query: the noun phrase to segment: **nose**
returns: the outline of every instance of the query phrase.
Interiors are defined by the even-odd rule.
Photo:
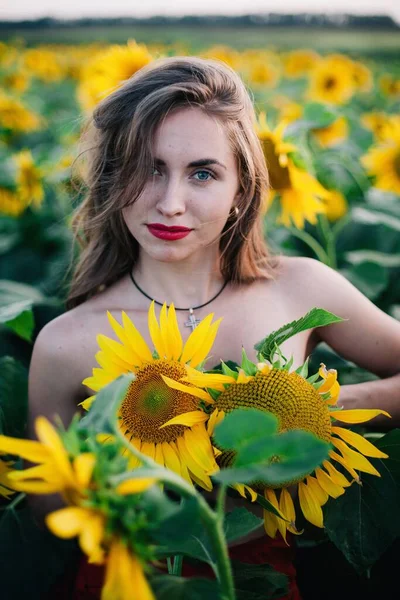
[[[176,177],[165,177],[165,182],[158,191],[159,194],[156,206],[158,211],[165,217],[172,217],[176,215],[182,215],[186,210],[185,186],[177,175]]]

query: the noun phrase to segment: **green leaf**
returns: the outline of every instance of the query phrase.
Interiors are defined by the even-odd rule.
[[[14,437],[21,437],[24,435],[27,419],[28,395],[28,373],[25,367],[12,357],[6,356],[0,359],[0,433],[6,435]]]
[[[221,598],[218,584],[215,580],[202,578],[186,578],[169,575],[157,576],[150,579],[151,586],[154,591],[157,600],[205,600],[220,600]]]
[[[363,262],[351,268],[347,269],[342,269],[341,273],[366,296],[371,300],[376,299],[387,287],[389,283],[389,273],[386,269],[373,262]]]
[[[318,308],[314,308],[308,313],[299,319],[284,325],[253,346],[264,358],[272,362],[275,351],[275,345],[279,346],[284,342],[292,337],[296,334],[315,327],[319,327],[343,321],[343,319],[323,309]]]
[[[224,530],[226,539],[228,543],[241,538],[263,526],[263,520],[255,515],[244,507],[240,508],[235,508],[233,511],[226,514],[224,522]]]
[[[400,232],[400,219],[399,219],[392,215],[388,215],[381,212],[375,211],[370,210],[363,207],[354,207],[351,214],[353,221],[367,225],[382,225],[386,227]]]
[[[130,374],[122,375],[102,389],[97,393],[96,398],[86,415],[81,420],[79,424],[79,429],[85,429],[97,433],[99,432],[110,433],[114,431],[113,423],[116,424],[118,409],[124,398],[131,383],[134,379],[134,375]]]
[[[34,318],[32,310],[32,303],[29,301],[22,301],[20,302],[16,302],[5,307],[0,307],[0,323],[4,324],[20,337],[28,341],[32,341],[32,335],[34,328]]]
[[[324,460],[328,457],[330,446],[311,433],[300,430],[292,430],[275,436],[274,454],[277,458],[271,463],[267,460],[262,460],[262,454],[255,454],[253,458],[249,451],[246,456],[250,462],[245,466],[237,467],[235,461],[233,467],[221,470],[213,475],[213,479],[228,485],[236,483],[251,483],[257,481],[262,481],[271,486],[279,485],[305,476],[321,465]],[[248,451],[246,447],[240,448],[237,455]]]
[[[214,438],[217,445],[225,449],[237,450],[251,441],[268,436],[276,432],[278,428],[278,419],[270,413],[251,408],[246,409],[236,409],[225,415],[224,419],[215,427]]]
[[[378,440],[375,445],[381,450],[389,454],[389,458],[381,460],[368,458],[381,474],[380,478],[367,474],[361,474],[362,485],[352,484],[343,495],[334,500],[330,500],[324,508],[324,522],[327,534],[332,541],[359,573],[365,572],[369,569],[400,534],[400,428],[392,431]]]
[[[287,576],[277,571],[271,566],[267,564],[250,564],[244,563],[234,560],[231,561],[233,571],[237,600],[263,600],[267,599],[272,600],[278,598],[286,597],[288,590],[288,580]]]
[[[304,107],[303,118],[307,121],[315,123],[314,128],[323,128],[328,126],[332,124],[337,118],[337,114],[331,109],[327,105],[314,102],[309,102]]]
[[[347,252],[344,256],[346,260],[354,265],[358,265],[366,262],[371,263],[375,263],[380,266],[389,268],[394,267],[400,267],[400,254],[389,254],[382,252],[371,250],[356,250]]]
[[[256,365],[251,361],[248,358],[244,348],[242,348],[242,357],[241,368],[244,369],[245,373],[249,375],[254,376],[257,372],[258,370]]]

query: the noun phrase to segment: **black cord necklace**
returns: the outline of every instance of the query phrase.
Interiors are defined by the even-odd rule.
[[[219,292],[207,302],[203,304],[196,306],[188,308],[179,308],[175,307],[175,311],[189,311],[189,321],[185,322],[185,326],[190,327],[194,330],[196,326],[200,323],[200,319],[196,319],[193,310],[201,308],[209,304],[219,296],[222,292],[228,283],[228,279],[224,284]],[[130,272],[130,276],[133,283],[138,290],[140,292],[146,297],[150,300],[155,302],[158,306],[163,306],[163,303],[159,302],[152,298],[141,289],[134,279],[131,270]]]

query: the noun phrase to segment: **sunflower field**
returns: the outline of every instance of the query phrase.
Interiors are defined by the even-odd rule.
[[[281,597],[288,588],[288,578],[264,563],[253,570],[233,560],[230,568],[226,544],[256,529],[264,521],[242,508],[223,515],[225,494],[238,494],[263,506],[265,532],[270,537],[294,535],[301,562],[297,564],[306,598],[331,598],[324,586],[339,592],[331,573],[356,596],[378,597],[393,574],[400,530],[399,429],[385,434],[367,432],[363,425],[375,415],[336,410],[339,386],[375,378],[321,344],[307,364],[293,366],[279,353],[279,344],[301,330],[334,322],[335,316],[317,310],[280,332],[260,332],[259,363],[253,364],[245,355],[240,366],[224,358],[223,368],[205,372],[200,368],[219,326],[210,319],[196,329],[190,345],[182,346],[173,311],[164,309],[159,325],[149,309],[149,326],[155,349],[144,346],[133,324],[124,313],[121,324],[109,315],[111,326],[123,345],[102,336],[97,369],[84,381],[94,392],[84,407],[87,413],[64,430],[41,418],[35,423],[38,441],[26,440],[28,373],[33,344],[44,325],[64,312],[72,255],[71,212],[85,196],[85,175],[78,159],[78,142],[86,117],[95,105],[139,69],[158,57],[194,54],[188,44],[144,44],[131,39],[122,44],[38,45],[30,48],[20,41],[0,43],[0,535],[0,581],[5,600],[24,598],[47,599],[58,577],[76,563],[77,540],[91,563],[106,566],[102,600],[192,598],[253,600]],[[400,63],[340,53],[320,53],[309,47],[283,51],[267,47],[239,49],[224,44],[195,50],[197,55],[225,61],[241,75],[253,97],[257,115],[257,131],[269,170],[271,189],[264,192],[265,235],[272,252],[313,257],[339,271],[383,311],[400,320]],[[185,397],[185,408],[157,421],[158,435],[151,444],[132,433],[126,399],[149,375],[144,364],[156,371],[171,397]],[[307,398],[319,416],[317,424],[295,433],[271,403],[270,386]],[[61,493],[68,506],[49,515],[47,531],[36,526],[25,493]],[[218,580],[182,577],[182,558],[206,563]],[[217,482],[221,491],[212,510],[196,490],[210,491]],[[287,490],[289,484],[297,486],[298,506]],[[167,344],[161,327],[175,334]],[[168,578],[159,575],[162,561],[167,565]],[[38,464],[30,469],[23,469],[22,459]],[[238,389],[245,400],[231,404]],[[124,368],[114,368],[123,352]]]

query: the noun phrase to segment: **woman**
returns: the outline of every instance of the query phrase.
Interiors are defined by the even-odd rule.
[[[284,353],[300,365],[320,341],[324,341],[341,355],[384,379],[343,387],[339,403],[347,408],[378,407],[392,413],[392,425],[399,421],[400,324],[374,306],[343,277],[317,261],[306,258],[283,257],[272,259],[263,240],[261,203],[269,181],[262,148],[256,134],[254,108],[243,82],[233,70],[219,62],[190,57],[160,59],[145,67],[96,107],[84,141],[88,158],[86,171],[87,197],[75,214],[74,227],[83,249],[73,276],[66,312],[43,328],[36,342],[29,374],[30,422],[39,414],[58,415],[67,426],[79,403],[92,393],[80,383],[93,371],[97,349],[96,334],[114,335],[106,318],[107,309],[118,319],[123,309],[148,341],[147,314],[150,298],[183,308],[176,313],[184,341],[191,334],[193,319],[201,319],[210,312],[224,317],[207,366],[213,366],[222,358],[240,362],[241,345],[251,359],[255,359],[254,344],[271,331],[319,306],[346,319],[343,323],[298,334],[283,345]],[[274,544],[260,531],[232,550],[236,557],[257,553],[250,562],[273,562]],[[290,598],[297,597],[293,582]]]

